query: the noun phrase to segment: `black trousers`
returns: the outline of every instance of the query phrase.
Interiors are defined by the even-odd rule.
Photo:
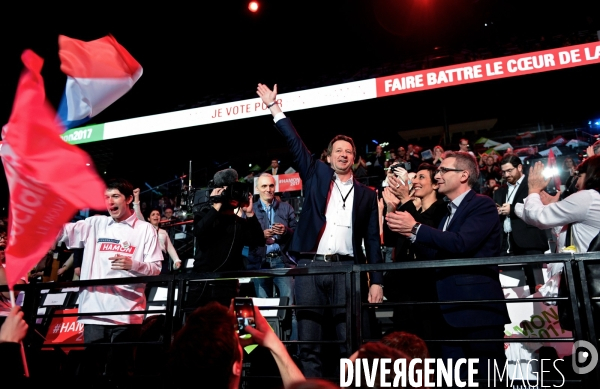
[[[108,378],[122,378],[127,377],[128,372],[132,370],[134,355],[134,345],[125,345],[123,346],[90,346],[86,348],[82,362],[81,362],[78,374],[89,377],[95,377],[102,376]],[[84,324],[84,343],[123,343],[134,342],[138,340],[141,328],[141,325],[108,325]]]
[[[492,382],[494,371],[493,369],[494,363],[502,370],[506,363],[506,357],[504,349],[504,325],[459,328],[450,326],[443,320],[439,323],[438,330],[438,335],[439,339],[448,340],[440,344],[441,354],[440,358],[456,361],[463,358],[478,358],[479,362],[476,368],[478,372],[475,378],[484,381],[480,382],[479,387],[487,387],[487,380],[489,376]],[[462,378],[467,378],[467,365],[462,365],[463,369],[461,369],[460,374]],[[478,339],[495,339],[495,342],[477,342]],[[467,342],[452,342],[452,340],[470,340]],[[488,372],[488,364],[491,368]]]
[[[504,256],[525,255],[539,255],[544,254],[544,250],[538,249],[524,249],[518,246],[514,240],[513,233],[503,233],[503,247],[502,252]],[[530,264],[525,264],[522,268],[526,279],[526,283],[529,287],[531,293],[535,293],[536,289],[536,285],[543,285],[544,283],[542,268],[544,264],[540,263],[532,263]]]

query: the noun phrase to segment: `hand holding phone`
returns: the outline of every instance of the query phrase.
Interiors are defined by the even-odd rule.
[[[283,224],[281,223],[275,223],[272,225],[272,229],[274,233],[278,235],[282,235],[285,231],[285,228]]]
[[[246,335],[245,327],[250,326],[256,328],[255,320],[254,315],[254,307],[253,302],[251,298],[246,298],[236,297],[234,300],[234,311],[236,318],[238,326],[238,332],[239,336]]]

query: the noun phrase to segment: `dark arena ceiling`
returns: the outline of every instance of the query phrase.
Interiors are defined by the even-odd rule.
[[[201,2],[192,6],[177,2],[158,5],[126,6],[65,10],[55,5],[31,10],[30,5],[16,5],[3,13],[6,22],[2,24],[1,120],[8,122],[21,67],[20,54],[29,47],[45,59],[44,76],[48,100],[57,108],[66,79],[59,69],[58,34],[82,40],[93,40],[111,33],[141,64],[145,73],[131,91],[93,119],[96,124],[256,97],[256,83],[278,84],[281,93],[400,73],[407,68],[436,67],[598,40],[600,1],[440,0],[259,1],[258,13],[248,11],[248,1],[235,1]],[[402,131],[496,118],[493,131],[499,134],[531,127],[575,126],[600,117],[600,108],[594,93],[600,88],[599,64],[570,69],[445,88],[289,113],[311,151],[319,153],[334,134],[343,133],[355,138],[359,150],[373,149],[372,139],[390,142],[394,147],[414,140],[401,137]],[[287,151],[267,115],[255,118],[92,143],[80,146],[91,155],[101,175],[127,177],[137,186],[162,184],[188,173],[190,161],[196,186],[201,186],[220,168],[232,166],[243,176],[251,163],[266,167],[272,157],[289,166]],[[416,139],[429,148],[441,139]]]

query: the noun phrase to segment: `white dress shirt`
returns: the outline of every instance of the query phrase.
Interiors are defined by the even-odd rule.
[[[600,194],[594,190],[581,190],[560,201],[543,206],[539,194],[535,193],[524,199],[524,204],[516,204],[515,213],[528,224],[533,225],[541,229],[554,228],[554,232],[558,237],[557,247],[561,249],[565,246],[565,242],[568,225],[573,223],[571,244],[577,248],[577,252],[586,252],[591,241],[600,232]]]
[[[352,177],[343,184],[336,174],[335,179],[326,211],[326,223],[325,228],[318,245],[317,254],[337,254],[353,256],[352,235],[352,216],[354,197],[354,182]],[[345,203],[343,198],[345,196]]]
[[[514,200],[516,193],[523,181],[525,177],[523,174],[520,179],[513,185],[507,182],[507,196],[504,203],[512,204]],[[504,233],[508,233],[512,232],[511,220],[508,214],[503,223]]]
[[[354,197],[354,192],[353,187],[354,183],[353,176],[343,184],[336,174],[334,183],[326,211],[326,222],[325,229],[319,241],[317,249],[317,254],[336,254],[354,256],[352,241],[352,216]],[[282,112],[275,114],[273,119],[275,123],[287,116]],[[345,202],[342,196],[346,197]]]

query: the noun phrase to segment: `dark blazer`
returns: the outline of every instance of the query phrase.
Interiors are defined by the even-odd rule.
[[[305,252],[314,252],[317,246],[319,234],[326,221],[326,208],[329,191],[334,175],[333,169],[327,164],[312,156],[295,129],[289,118],[283,118],[276,123],[276,127],[284,137],[294,159],[294,165],[297,169],[303,182],[304,190],[304,198],[303,207],[296,230],[289,247],[290,251],[298,253]],[[352,224],[352,235],[354,259],[356,264],[367,263],[382,263],[379,232],[378,208],[376,192],[355,180],[354,181],[354,194]],[[371,283],[383,284],[382,274],[378,272],[371,272]],[[362,249],[363,238],[366,252],[366,259]]]
[[[501,251],[502,230],[496,206],[491,198],[476,193],[471,189],[464,198],[447,227],[446,232],[442,230],[448,216],[443,218],[438,229],[421,224],[415,241],[436,249],[434,259],[481,258],[499,256]],[[472,267],[444,268],[436,270],[436,287],[439,301],[495,299],[504,299],[497,266],[476,266]],[[454,327],[477,327],[510,323],[505,303],[483,303],[476,305],[442,305],[441,309],[447,323]]]
[[[540,250],[540,254],[544,252],[549,248],[547,236],[545,230],[541,230],[534,226],[527,224],[515,214],[515,205],[518,203],[523,203],[529,192],[528,188],[527,177],[524,176],[522,183],[518,185],[510,208],[510,214],[507,216],[503,215],[499,217],[503,224],[506,217],[510,217],[511,222],[512,234],[513,239],[520,249],[525,250]],[[494,192],[494,201],[498,204],[503,205],[506,201],[508,190],[508,186],[503,186]]]
[[[446,202],[442,199],[439,199],[429,207],[426,211],[422,212],[417,211],[413,201],[408,201],[397,210],[409,212],[414,217],[415,221],[429,226],[436,227],[440,224],[441,220],[446,216],[447,212]],[[435,255],[435,249],[421,244],[416,243],[411,245],[411,254],[414,254],[415,260],[427,260],[433,255]],[[397,251],[401,252],[401,247],[398,251],[399,245],[397,245]],[[395,257],[395,261],[398,261],[399,257]],[[410,239],[407,238],[403,240],[408,240],[410,243]]]
[[[274,215],[274,219],[276,223],[282,223],[285,227],[285,233],[278,238],[277,242],[283,255],[284,263],[291,265],[295,265],[296,261],[288,255],[288,247],[297,224],[295,210],[290,204],[274,199],[272,204]],[[248,264],[248,269],[260,269],[261,263],[265,260],[267,246],[264,244],[249,247]],[[253,203],[253,208],[256,216],[263,230],[270,228],[270,221],[260,199]]]

